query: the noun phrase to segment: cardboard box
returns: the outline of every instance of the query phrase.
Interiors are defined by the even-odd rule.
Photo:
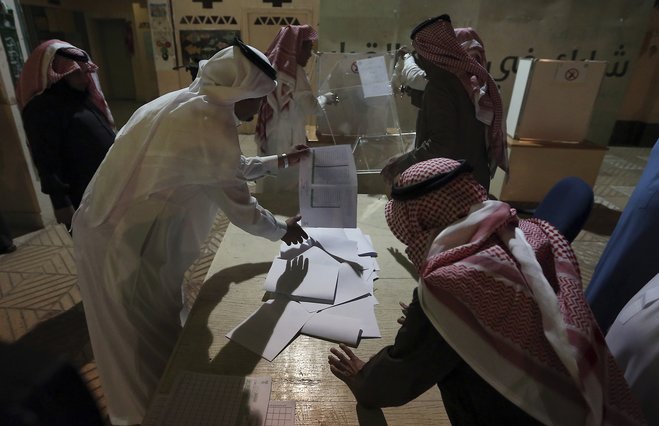
[[[586,141],[571,143],[548,141],[524,140],[515,139],[508,137],[509,159],[509,179],[502,183],[498,199],[511,202],[534,203],[541,201],[554,184],[565,177],[572,176],[580,177],[592,187],[596,181],[603,158],[609,148]]]
[[[593,108],[605,71],[606,61],[571,61],[540,59],[520,59],[509,107],[506,124],[508,135],[516,139],[532,139],[548,141],[581,141],[586,139]]]

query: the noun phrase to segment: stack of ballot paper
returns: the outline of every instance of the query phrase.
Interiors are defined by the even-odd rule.
[[[373,294],[373,283],[376,278],[379,267],[376,261],[376,254],[369,237],[356,228],[304,228],[310,238],[301,244],[288,246],[282,243],[279,256],[274,259],[264,283],[264,288],[271,297],[252,315],[227,334],[227,337],[271,361],[300,333],[350,345],[356,346],[361,338],[381,337],[373,307],[378,303]]]

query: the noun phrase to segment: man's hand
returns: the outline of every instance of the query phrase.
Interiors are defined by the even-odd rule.
[[[54,213],[57,223],[64,224],[68,231],[71,227],[71,224],[74,213],[73,206],[69,206],[54,210]]]
[[[289,218],[285,221],[287,226],[287,233],[280,239],[288,245],[295,244],[299,244],[309,237],[308,235],[298,223],[302,216],[298,214],[298,215]]]
[[[310,150],[308,146],[303,144],[299,144],[294,146],[290,152],[286,153],[286,157],[288,161],[288,167],[299,164],[302,158],[307,156],[310,154]]]
[[[325,103],[326,105],[330,105],[339,103],[339,96],[332,92],[328,92],[322,95],[325,97]]]
[[[407,46],[402,46],[397,50],[396,54],[397,58],[402,58],[408,53],[412,53],[412,48],[411,48]]]
[[[336,348],[330,348],[331,355],[328,356],[328,360],[331,372],[338,378],[345,382],[350,380],[350,378],[356,376],[366,363],[355,355],[347,345],[342,343],[338,346],[343,352]]]
[[[380,173],[385,183],[386,188],[390,189],[393,184],[396,177],[400,174],[399,167],[396,162],[400,156],[390,158],[386,166],[382,168]]]
[[[400,325],[404,325],[404,324],[408,310],[408,305],[404,303],[399,301],[399,305],[401,306],[401,310],[403,315],[397,319],[397,321]]]

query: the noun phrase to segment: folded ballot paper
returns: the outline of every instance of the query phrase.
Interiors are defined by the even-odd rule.
[[[281,244],[279,256],[274,259],[263,285],[270,298],[257,311],[227,334],[228,338],[271,361],[300,333],[336,342],[342,342],[352,346],[357,346],[361,338],[381,337],[373,307],[378,303],[373,294],[373,284],[379,268],[375,259],[376,253],[369,238],[357,228],[304,228],[310,238],[301,244],[289,246]]]

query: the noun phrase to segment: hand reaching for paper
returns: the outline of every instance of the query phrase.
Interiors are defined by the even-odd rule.
[[[331,372],[338,378],[350,386],[350,383],[363,367],[365,362],[355,355],[347,345],[341,343],[338,348],[330,348],[331,355],[328,356],[328,360]]]
[[[285,235],[280,239],[288,245],[301,243],[308,238],[308,235],[298,223],[301,219],[301,215],[297,215],[289,218],[285,221],[287,226],[287,230]]]

